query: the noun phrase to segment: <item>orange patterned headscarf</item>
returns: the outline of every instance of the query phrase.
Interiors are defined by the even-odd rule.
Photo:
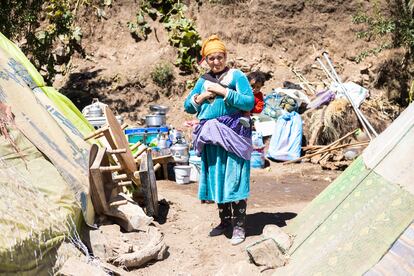
[[[220,52],[226,53],[226,48],[224,44],[219,38],[217,35],[212,35],[203,42],[201,51],[202,59],[204,60],[206,56],[213,53]]]

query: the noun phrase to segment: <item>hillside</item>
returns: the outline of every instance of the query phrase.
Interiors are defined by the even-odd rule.
[[[237,67],[247,72],[258,69],[270,74],[271,78],[264,87],[265,93],[282,86],[283,81],[298,81],[286,65],[292,65],[316,86],[327,79],[314,60],[315,55],[328,50],[343,80],[352,80],[370,89],[372,98],[381,97],[384,101],[384,106],[388,106],[385,99],[400,100],[402,86],[408,82],[397,72],[403,70],[398,67],[403,57],[402,49],[384,50],[377,56],[369,57],[360,63],[355,63],[355,57],[363,51],[376,46],[376,42],[356,38],[356,32],[360,27],[352,23],[352,16],[359,11],[369,10],[372,4],[366,1],[344,0],[329,1],[315,0],[284,1],[270,0],[253,0],[249,1],[187,1],[189,6],[187,16],[195,21],[198,31],[203,39],[214,32],[225,41],[229,50],[229,60]],[[193,80],[196,75],[182,75],[178,69],[174,69],[175,80],[172,86],[167,88],[160,88],[152,81],[150,75],[155,66],[161,62],[175,63],[176,49],[169,45],[166,31],[158,21],[148,20],[152,30],[147,40],[136,41],[131,35],[127,27],[127,22],[133,20],[139,7],[137,1],[119,0],[104,8],[105,18],[96,16],[96,7],[90,5],[81,7],[78,13],[78,18],[84,34],[82,44],[85,50],[85,57],[77,56],[73,57],[69,74],[57,78],[54,85],[67,95],[81,108],[90,103],[93,97],[97,97],[103,102],[107,103],[134,125],[139,124],[142,117],[149,112],[146,104],[155,102],[170,105],[169,123],[179,124],[191,118],[182,112],[183,97],[189,92],[185,84],[187,80]],[[232,4],[214,4],[209,2],[237,2]]]

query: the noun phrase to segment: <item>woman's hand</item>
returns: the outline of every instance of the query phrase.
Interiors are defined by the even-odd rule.
[[[215,97],[215,94],[211,92],[207,91],[204,92],[196,96],[194,100],[195,100],[196,104],[202,104],[205,100],[210,99]]]
[[[218,84],[213,84],[207,88],[207,91],[215,94],[216,95],[223,96],[224,98],[227,94],[227,89],[222,86]]]

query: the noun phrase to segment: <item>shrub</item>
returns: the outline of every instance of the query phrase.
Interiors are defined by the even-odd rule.
[[[168,87],[169,87],[174,79],[174,75],[172,66],[168,63],[163,62],[156,65],[151,73],[151,77],[154,82],[159,86],[163,88]]]
[[[368,40],[381,41],[378,46],[372,49],[368,49],[364,51],[356,57],[356,61],[359,62],[367,56],[378,53],[384,49],[394,47],[403,47],[407,49],[407,51],[412,53],[414,50],[414,0],[387,0],[387,10],[381,10],[378,0],[373,2],[372,12],[369,13],[360,11],[352,17],[353,24],[359,24],[364,26],[364,30],[360,31],[356,33],[357,37]],[[384,38],[388,35],[389,39],[384,41]]]

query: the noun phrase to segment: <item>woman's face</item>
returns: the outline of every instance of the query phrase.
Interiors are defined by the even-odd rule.
[[[206,57],[206,61],[210,68],[213,73],[217,73],[222,71],[225,69],[226,65],[226,54],[221,52],[216,52],[218,53],[213,53],[209,55]]]

